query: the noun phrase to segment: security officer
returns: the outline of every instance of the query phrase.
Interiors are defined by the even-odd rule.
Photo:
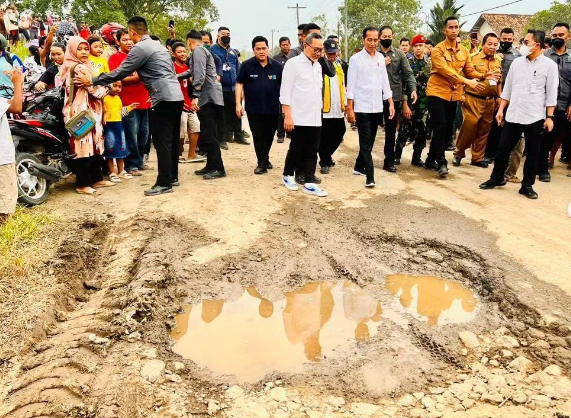
[[[571,113],[571,50],[566,47],[571,37],[568,23],[556,23],[552,31],[551,41],[553,46],[545,51],[544,55],[551,59],[558,65],[559,75],[559,82],[557,104],[554,115],[554,128],[541,143],[538,172],[538,179],[543,182],[548,182],[552,179],[549,170],[549,164],[553,165],[555,156],[561,143],[563,143],[562,157],[566,156],[565,153],[569,153],[569,141],[571,134],[571,124],[569,120]]]
[[[401,122],[395,152],[395,165],[399,165],[401,158],[403,149],[406,143],[414,143],[413,147],[414,151],[411,164],[415,166],[422,167],[424,163],[421,158],[421,154],[426,144],[427,132],[426,125],[426,121],[428,114],[426,102],[426,88],[431,71],[431,64],[429,59],[426,55],[425,46],[427,41],[425,37],[419,34],[414,37],[411,42],[413,53],[408,60],[416,81],[418,99],[416,103],[409,105],[408,98],[409,90],[405,90],[406,95],[403,95],[403,114],[404,118]]]

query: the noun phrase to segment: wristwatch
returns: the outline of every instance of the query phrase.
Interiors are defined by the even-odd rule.
[[[554,119],[554,115],[547,115],[546,118],[548,119],[552,119],[553,120]]]

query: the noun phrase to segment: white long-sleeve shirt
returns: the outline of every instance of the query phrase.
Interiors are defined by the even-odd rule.
[[[372,58],[364,48],[362,51],[354,55],[350,58],[349,65],[347,87],[347,98],[354,101],[353,109],[355,113],[382,113],[383,109],[383,101],[393,97],[389,82],[384,56],[377,51]]]
[[[510,102],[505,118],[507,122],[528,125],[546,118],[546,107],[556,106],[559,81],[558,66],[550,59],[541,54],[538,58],[532,61],[525,57],[519,57],[514,60],[509,70],[507,78],[504,84],[501,98]]]
[[[322,86],[323,80],[321,66],[318,62],[312,62],[303,52],[302,54],[290,59],[286,63],[282,75],[282,82],[280,92],[280,104],[290,106],[291,113],[293,120],[295,126],[312,126],[317,127],[322,125],[321,119],[322,103]]]

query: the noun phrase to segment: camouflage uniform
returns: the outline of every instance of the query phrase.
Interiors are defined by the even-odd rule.
[[[413,57],[408,60],[416,80],[418,99],[414,106],[409,99],[408,104],[412,111],[412,115],[410,120],[402,118],[399,130],[396,148],[396,159],[400,160],[403,149],[407,143],[414,143],[413,161],[421,159],[421,154],[426,144],[427,133],[426,128],[426,121],[428,114],[426,96],[426,89],[431,70],[431,62],[425,57],[419,60]],[[408,90],[405,95],[408,96]]]

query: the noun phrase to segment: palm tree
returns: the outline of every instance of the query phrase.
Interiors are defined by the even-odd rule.
[[[456,4],[456,0],[442,0],[442,4],[438,3],[431,9],[428,25],[432,31],[432,33],[429,37],[433,42],[437,43],[442,41],[446,38],[443,32],[445,19],[450,16],[455,16],[460,18],[459,12],[465,5],[457,6]],[[466,22],[462,22],[459,27],[462,27]]]

